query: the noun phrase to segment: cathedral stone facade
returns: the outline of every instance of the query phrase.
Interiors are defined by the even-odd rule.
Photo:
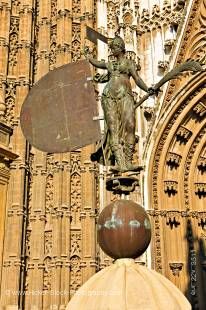
[[[106,59],[110,52],[105,44],[99,41],[96,46],[86,39],[86,25],[112,38],[118,29],[125,41],[128,57],[136,61],[141,76],[148,85],[155,84],[167,71],[189,59],[199,60],[205,68],[206,61],[206,0],[150,0],[146,2],[141,0],[118,1],[112,0],[4,0],[0,2],[0,207],[1,211],[0,226],[0,309],[52,310],[65,308],[70,299],[80,286],[96,272],[112,262],[99,248],[96,241],[96,221],[100,210],[112,200],[118,198],[105,191],[106,168],[90,162],[90,154],[96,149],[93,145],[68,153],[58,154],[44,153],[34,148],[26,142],[21,130],[19,119],[21,107],[32,85],[48,72],[64,64],[77,61],[83,58],[82,51],[86,44],[91,48],[98,59]],[[131,198],[145,207],[151,219],[153,235],[151,245],[147,253],[136,262],[145,264],[166,276],[187,296],[195,309],[205,310],[206,280],[206,88],[206,73],[203,71],[195,74],[185,73],[162,88],[162,92],[157,97],[148,99],[137,111],[137,145],[134,160],[145,168],[139,177],[139,186]],[[100,101],[102,88],[96,84],[95,89],[101,115]],[[144,94],[134,87],[134,95],[139,99]]]

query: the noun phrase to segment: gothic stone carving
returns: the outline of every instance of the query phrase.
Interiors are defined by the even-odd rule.
[[[178,276],[179,278],[179,275],[183,267],[183,263],[177,262],[173,262],[169,263],[169,266],[174,276]]]
[[[171,169],[179,167],[182,156],[178,154],[171,152],[169,152],[167,156],[166,163],[167,161],[167,164]]]
[[[199,170],[203,173],[206,171],[206,157],[202,156],[201,156],[198,161],[197,166]]]
[[[164,181],[164,189],[165,193],[167,193],[170,198],[171,195],[175,195],[177,192],[178,182],[176,181],[170,180],[166,180],[168,181]]]
[[[191,136],[192,136],[192,132],[188,129],[182,125],[181,125],[178,130],[176,135],[177,141],[181,142],[179,143],[182,144],[180,143],[186,144]]]
[[[201,101],[199,102],[194,106],[193,110],[198,116],[203,117],[205,116],[206,112],[206,103]]]
[[[206,197],[206,183],[195,183],[195,194],[198,195],[199,198]]]

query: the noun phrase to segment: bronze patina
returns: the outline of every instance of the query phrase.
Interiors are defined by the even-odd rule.
[[[135,145],[135,109],[139,106],[151,95],[157,94],[161,86],[168,81],[178,77],[181,72],[188,71],[198,72],[202,70],[202,66],[198,63],[191,60],[178,66],[169,72],[155,85],[149,88],[147,86],[138,74],[138,66],[134,61],[126,58],[125,48],[125,44],[122,38],[118,34],[112,39],[108,39],[108,41],[114,60],[106,62],[107,61],[99,61],[91,57],[90,58],[89,48],[85,49],[85,56],[94,67],[107,70],[105,74],[95,74],[94,81],[101,83],[107,83],[103,90],[101,102],[104,114],[105,124],[105,134],[104,138],[99,145],[96,152],[92,154],[91,158],[93,161],[97,161],[107,166],[112,166],[113,171],[127,172],[128,171],[138,171],[139,167],[132,164]],[[139,102],[135,102],[130,81],[132,77],[137,86],[147,93]],[[94,42],[94,37],[92,37],[92,41]],[[102,40],[99,36],[98,39]]]
[[[105,137],[97,151],[91,157],[93,161],[97,161],[107,165],[112,165],[114,170],[120,171],[122,172],[136,169],[137,167],[133,166],[132,162],[135,143],[135,105],[134,98],[130,81],[130,77],[133,78],[137,86],[149,94],[153,94],[154,92],[153,88],[148,88],[138,74],[137,69],[137,64],[133,61],[125,57],[125,44],[122,38],[116,35],[109,43],[112,53],[115,58],[115,61],[98,61],[89,56],[89,53],[85,52],[85,55],[92,65],[98,68],[107,70],[107,74],[97,75],[95,76],[94,81],[102,83],[107,82],[102,95],[102,107],[104,112],[105,122]]]

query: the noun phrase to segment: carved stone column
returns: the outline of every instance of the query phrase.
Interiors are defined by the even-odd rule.
[[[1,56],[0,67],[0,116],[1,118],[4,114],[6,109],[5,100],[5,84],[7,72],[8,62],[8,57],[9,48],[8,50],[9,40],[9,32],[10,24],[11,6],[10,1],[5,1],[5,2],[1,4],[0,17],[0,52]]]
[[[28,221],[29,221],[31,231],[30,232],[30,256],[28,261],[27,284],[28,295],[26,297],[26,305],[32,305],[33,307],[42,308],[42,295],[41,293],[43,288],[44,256],[44,243],[45,223],[46,219],[45,212],[45,206],[46,184],[46,157],[43,153],[36,151],[33,167],[32,190],[32,195],[30,205],[30,209]],[[33,268],[29,268],[30,265]]]
[[[95,193],[96,189],[95,178],[95,168],[94,164],[90,160],[90,153],[95,149],[91,146],[83,149],[82,154],[82,166],[83,170],[82,175],[82,209],[81,213],[82,225],[82,259],[85,264],[82,270],[82,277],[83,283],[89,279],[95,272],[96,268],[96,235],[95,231],[96,205]]]
[[[17,155],[10,151],[8,147],[10,140],[10,136],[12,132],[11,128],[2,123],[0,123],[0,198],[1,196],[0,203],[1,216],[0,219],[0,279],[2,279],[1,275],[2,275],[3,260],[4,246],[5,226],[7,214],[6,204],[7,202],[8,186],[10,174],[10,162],[18,157]]]
[[[67,1],[57,0],[57,14],[56,19],[57,17],[56,24],[57,34],[56,38],[57,50],[56,64],[57,66],[65,64],[71,62],[71,48],[72,26],[72,1]]]
[[[10,166],[10,177],[8,189],[7,212],[7,220],[5,226],[4,257],[4,265],[2,273],[2,305],[10,305],[17,308],[21,297],[19,293],[20,287],[19,283],[22,283],[22,272],[24,263],[22,261],[22,251],[23,233],[26,216],[25,207],[25,186],[28,175],[26,161],[26,142],[22,135],[19,124],[19,112],[24,99],[28,92],[29,86],[31,54],[27,52],[22,54],[24,43],[31,42],[31,31],[26,32],[25,29],[29,30],[32,26],[32,19],[31,14],[24,9],[20,2],[14,1],[6,1],[6,7],[11,9],[11,13],[4,13],[6,20],[4,18],[4,31],[3,38],[7,34],[6,40],[9,46],[8,62],[4,64],[4,68],[1,72],[5,77],[4,85],[5,93],[4,95],[6,107],[3,117],[5,123],[13,128],[13,134],[9,146],[12,151],[18,153],[19,157]],[[25,2],[25,7],[30,5],[30,9],[32,9],[31,4]],[[22,57],[24,57],[24,65],[22,62]],[[12,273],[12,278],[7,275]],[[21,8],[23,10],[20,17]],[[5,292],[10,292],[6,296]],[[4,56],[7,57],[4,50]],[[5,70],[7,64],[7,73]]]

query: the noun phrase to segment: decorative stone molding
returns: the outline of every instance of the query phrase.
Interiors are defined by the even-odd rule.
[[[159,60],[158,63],[158,67],[159,71],[164,72],[168,67],[169,63],[170,62],[166,61]]]
[[[161,129],[162,123],[156,129],[160,138],[156,141],[154,156],[152,159],[150,168],[152,172],[150,176],[152,180],[152,193],[150,197],[152,202],[152,206],[154,210],[148,212],[152,219],[154,232],[153,233],[154,238],[152,246],[155,250],[154,266],[157,267],[157,260],[161,259],[162,269],[166,269],[164,258],[164,253],[171,248],[168,244],[169,243],[162,238],[162,227],[166,234],[163,217],[172,218],[168,221],[169,225],[176,222],[185,223],[190,219],[192,221],[193,225],[197,227],[201,220],[198,220],[198,212],[194,212],[194,205],[191,204],[192,199],[197,199],[191,189],[191,184],[195,182],[194,174],[192,173],[199,156],[204,152],[199,147],[200,145],[204,145],[205,129],[204,122],[201,129],[200,123],[194,128],[194,133],[189,150],[185,147],[176,142],[175,131],[178,125],[180,126],[183,124],[183,120],[187,119],[189,124],[191,116],[194,122],[194,114],[192,113],[192,109],[195,103],[195,97],[200,98],[200,94],[205,92],[201,84],[200,87],[196,86],[196,92],[188,91],[187,101],[180,98],[178,103],[176,103],[176,109],[173,109],[172,113],[165,119],[165,125]],[[174,202],[176,208],[181,208],[180,210],[165,210],[166,206],[166,201],[162,194],[162,184],[164,184],[163,190],[164,188],[167,192],[167,185],[165,178],[165,173],[168,169],[163,164],[163,160],[169,161],[169,151],[172,152],[177,152],[182,155],[181,162],[184,158],[184,164],[177,161],[182,171],[182,172],[176,174],[175,179],[179,182],[178,191],[181,187],[181,195],[177,197],[173,197],[171,202]],[[156,246],[158,243],[158,233],[160,241],[161,251],[156,251]],[[177,236],[180,227],[171,231],[167,231]],[[173,274],[171,271],[170,280],[179,281],[178,277],[173,278]],[[176,271],[175,268],[178,265],[173,265],[173,272],[178,273],[178,267]],[[162,116],[170,110],[170,108],[167,110],[163,108]],[[191,131],[189,131],[189,135],[184,137],[188,139],[191,135]],[[174,193],[177,189],[176,184],[174,184]],[[182,275],[181,279],[187,277],[184,271],[184,276]],[[160,137],[158,129],[162,130]],[[168,203],[168,209],[172,206]],[[176,215],[178,219],[173,221]],[[204,218],[202,221],[202,225],[204,225]],[[196,83],[198,83],[198,79],[196,77]],[[168,176],[168,180],[173,178]],[[201,226],[197,228],[201,231]],[[155,226],[156,222],[160,225]],[[163,250],[165,246],[167,250]],[[196,130],[199,124],[199,129]]]
[[[159,5],[155,4],[154,6],[153,4],[152,12],[153,13],[151,13],[153,18],[156,19],[160,18],[160,9]]]
[[[11,161],[14,161],[18,156],[18,155],[14,153],[8,148],[0,144],[0,160],[4,162],[3,163],[7,166],[11,168],[14,162]]]
[[[203,127],[198,133],[196,136],[195,140],[193,142],[192,146],[191,146],[187,155],[187,158],[185,166],[184,186],[185,205],[185,207],[189,209],[191,208],[190,203],[189,197],[190,193],[189,182],[189,172],[191,168],[191,166],[192,160],[198,146],[198,145],[205,136],[206,132],[206,128],[204,125]],[[201,193],[199,197],[200,199],[201,197]],[[196,193],[196,190],[195,191]],[[198,190],[197,191],[198,193]]]
[[[126,57],[129,59],[136,61],[138,57],[137,57],[135,52],[133,51],[126,51]],[[136,69],[140,70],[141,69],[139,63],[139,61],[137,61],[138,65],[138,68]]]
[[[179,224],[180,226],[180,212],[178,211],[169,211],[171,210],[167,211],[166,216],[166,224],[170,226],[172,228],[174,227],[172,226],[177,227]]]
[[[177,141],[181,142],[179,143],[182,144],[180,143],[186,144],[192,135],[192,132],[184,126],[182,125],[180,125],[177,131],[176,136]]]
[[[151,31],[155,29],[159,28],[165,25],[176,25],[176,29],[180,23],[183,19],[184,18],[182,12],[183,7],[180,7],[180,5],[177,5],[172,8],[174,9],[172,9],[170,4],[169,3],[165,3],[161,11],[159,5],[156,4],[152,6],[151,15],[148,9],[143,9],[141,13],[140,20],[140,31],[143,32]]]
[[[181,160],[182,156],[178,154],[171,152],[170,151],[167,155],[166,162],[169,167],[170,167],[172,168],[170,169],[175,168],[179,167]]]
[[[81,277],[81,261],[79,257],[77,256],[73,256],[70,260],[71,264],[70,269],[70,274],[71,278],[70,279],[70,291],[72,295],[80,288],[82,282]]]
[[[204,219],[205,223],[206,221],[206,211],[199,211],[198,214],[198,219]]]
[[[115,29],[116,31],[117,27],[117,18],[116,18],[118,14],[119,6],[119,4],[114,1],[107,1],[107,25],[108,29],[113,29],[113,30]]]
[[[177,0],[175,3],[174,10],[177,11],[181,11],[184,7],[186,3],[186,1],[184,0]]]
[[[81,232],[72,232],[71,237],[71,244],[70,257],[76,256],[80,257],[81,253],[81,245],[82,237]]]
[[[195,10],[194,15],[195,13],[197,17],[196,20],[190,25],[194,27],[193,36],[188,36],[189,40],[189,44],[191,44],[190,49],[190,54],[187,56],[193,59],[197,59],[200,61],[204,61],[205,63],[205,40],[206,20],[206,8],[205,10],[206,4],[206,0],[202,0],[200,1],[194,1],[193,9]],[[190,30],[189,33],[191,33]]]
[[[165,181],[164,182],[164,192],[168,194],[169,198],[171,195],[175,195],[177,193],[178,183],[179,182],[171,180],[167,180]]]
[[[6,10],[10,11],[11,9],[11,2],[9,1],[1,1],[0,4],[0,8],[2,11],[5,7],[5,11]]]
[[[181,272],[183,267],[183,263],[179,262],[172,262],[168,264],[170,265],[169,266],[172,272],[172,273],[174,276],[178,276],[179,278],[180,272]]]
[[[33,212],[30,216],[30,220],[31,224],[33,222],[41,221],[46,222],[46,215],[43,213],[41,213],[41,210],[37,210]]]
[[[20,208],[16,209],[12,209],[12,208],[8,210],[7,213],[8,217],[22,216],[26,217],[26,213]]]
[[[153,216],[153,217],[156,216],[166,216],[167,212],[167,210],[156,210],[152,209],[154,210],[146,210],[148,215]]]
[[[201,219],[206,222],[206,212],[204,211],[189,211],[173,209],[174,210],[159,210],[149,209],[148,211],[147,209],[147,214],[153,217],[157,216],[168,217],[172,215],[177,216],[178,221],[180,218],[181,217],[186,218],[184,217],[190,218],[194,218],[198,219],[198,223],[200,223]]]
[[[148,9],[143,9],[141,14],[140,21],[140,22],[142,25],[148,22],[149,22],[150,18],[149,11]]]
[[[123,13],[123,21],[125,25],[131,24],[129,25],[131,25],[133,21],[133,10],[130,8],[123,7],[122,11]]]
[[[164,44],[164,48],[165,54],[169,54],[170,53],[173,46],[174,46],[175,40],[173,39],[168,39],[166,40],[165,40]]]
[[[206,183],[200,182],[202,183],[198,182],[200,183],[195,183],[195,194],[198,195],[199,198],[206,197]]]
[[[205,229],[206,225],[206,212],[201,212],[201,210],[198,214],[198,225],[202,227],[202,229]]]
[[[15,117],[14,112],[15,103],[16,95],[16,86],[17,86],[16,82],[16,78],[13,76],[7,76],[6,86],[5,91],[6,89],[5,99],[6,109],[4,112],[4,120],[6,124],[10,127],[13,127],[13,121]]]
[[[3,123],[0,123],[0,144],[1,144],[7,147],[9,146],[10,139],[10,135],[11,136],[13,131],[10,127]]]
[[[195,113],[196,114],[200,117],[204,117],[206,113],[206,103],[205,103],[201,101],[199,102],[194,106],[193,110]]]
[[[154,116],[154,108],[152,107],[143,107],[144,115],[144,116],[148,122],[150,122]]]
[[[197,166],[199,170],[203,173],[206,171],[206,157],[202,156],[198,159],[198,161]]]
[[[12,266],[12,261],[8,260],[5,260],[3,263],[3,267],[7,268]]]
[[[6,105],[4,100],[3,99],[1,95],[0,96],[0,118],[3,116],[6,109]]]
[[[187,59],[195,59],[201,61],[205,59],[205,16],[206,12],[205,7],[205,0],[194,0],[188,17],[188,22],[186,27],[186,31],[182,39],[182,42],[178,51],[176,64],[183,63]],[[165,106],[167,106],[172,98],[173,92],[176,86],[177,81],[173,81],[175,82],[170,82],[165,99]],[[185,53],[186,50],[189,53]]]

